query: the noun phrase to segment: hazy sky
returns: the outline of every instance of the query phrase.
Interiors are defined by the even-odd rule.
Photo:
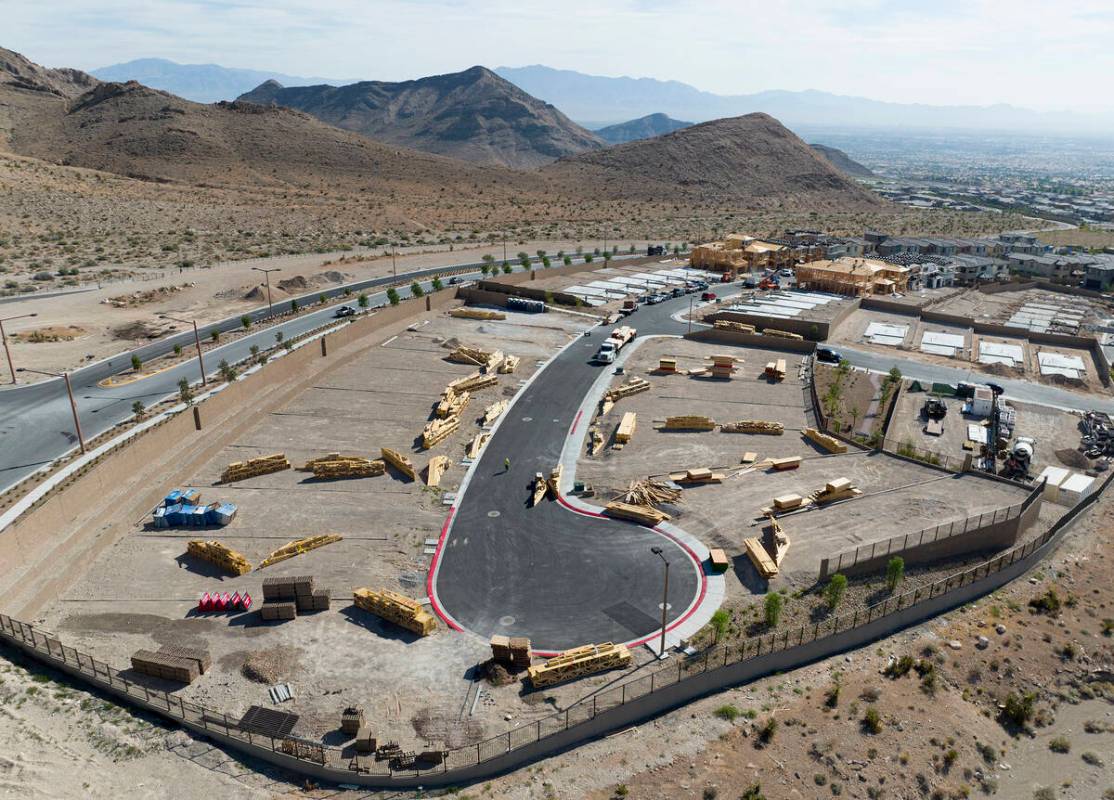
[[[459,70],[475,64],[518,66],[537,63],[595,74],[676,79],[716,93],[746,93],[768,89],[816,89],[885,100],[937,104],[1012,104],[1041,109],[1114,110],[1114,1],[1033,2],[1029,0],[641,0],[313,0],[0,0],[0,44],[47,65],[89,69],[142,57],[159,56],[186,63],[210,63],[332,78],[399,80]]]

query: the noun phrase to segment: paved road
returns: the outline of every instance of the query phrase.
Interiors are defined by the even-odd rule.
[[[0,491],[74,448],[77,442],[63,380],[53,379],[44,382],[0,389]],[[178,382],[184,377],[195,383],[200,378],[196,358],[137,382],[115,388],[101,388],[98,382],[129,367],[132,353],[147,362],[170,352],[177,343],[189,353],[194,344],[192,329],[74,371],[71,378],[83,434],[88,440],[132,416],[131,405],[138,399],[148,406],[177,391]],[[274,333],[281,330],[288,339],[329,324],[335,310],[325,308],[267,328],[205,353],[205,366],[212,375],[223,358],[231,364],[249,358],[252,344],[264,351],[275,344]],[[403,281],[426,278],[452,270],[476,270],[459,274],[462,279],[480,278],[479,264],[456,264],[372,279],[307,294],[304,302],[312,302],[321,294],[338,298],[347,287],[355,293]],[[207,340],[212,330],[226,332],[241,329],[240,315],[200,327],[200,335]],[[386,304],[385,292],[368,293],[371,306]],[[267,318],[268,309],[263,307],[247,313],[255,322]],[[401,297],[410,296],[408,287],[398,289]],[[429,290],[429,280],[422,280],[423,287]],[[616,256],[616,262],[630,257]]]
[[[512,408],[487,445],[457,508],[441,552],[433,586],[437,604],[461,627],[486,638],[493,634],[529,636],[535,649],[547,651],[561,650],[588,643],[640,641],[660,631],[663,565],[650,548],[660,545],[670,563],[669,624],[684,614],[701,589],[700,573],[694,561],[676,542],[651,529],[630,523],[581,515],[551,500],[529,508],[531,482],[538,471],[547,476],[557,462],[575,419],[577,427],[571,435],[580,438],[589,420],[576,418],[582,402],[603,367],[589,361],[612,327],[597,327],[564,351],[536,377]],[[654,306],[643,306],[629,318],[641,335],[684,332],[686,327],[671,319],[671,314],[689,305],[688,296]],[[512,468],[504,473],[504,459],[510,457]]]

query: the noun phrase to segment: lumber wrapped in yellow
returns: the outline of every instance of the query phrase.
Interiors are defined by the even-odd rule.
[[[587,645],[566,651],[540,665],[528,667],[528,676],[532,684],[536,688],[552,685],[607,670],[628,667],[632,661],[632,656],[626,646],[608,642],[596,645]]]
[[[234,575],[243,575],[251,571],[252,567],[243,555],[218,541],[210,541],[192,540],[187,543],[187,552],[191,555],[209,562]]]
[[[803,340],[804,336],[794,333],[770,328],[766,328],[762,331],[763,335],[776,337],[795,340]]]
[[[337,460],[314,460],[312,471],[315,478],[325,479],[361,478],[377,476],[385,474],[385,465],[384,460],[351,457]]]
[[[829,435],[823,433],[813,428],[805,428],[802,430],[802,434],[807,438],[821,447],[831,453],[847,453],[847,445],[838,439]]]
[[[497,312],[483,309],[462,307],[449,311],[450,316],[458,318],[485,320],[502,320],[506,319],[506,314],[502,312]]]
[[[389,464],[401,473],[412,480],[417,480],[417,475],[416,470],[412,462],[408,458],[397,451],[383,447],[381,451],[382,458]]]
[[[431,421],[424,427],[422,438],[422,445],[424,449],[429,449],[449,436],[458,429],[460,421],[459,416],[453,416],[443,419],[435,419]]]
[[[710,431],[715,429],[716,423],[708,417],[692,415],[681,415],[668,417],[662,427],[662,430],[673,431]]]
[[[342,536],[335,534],[326,534],[307,537],[290,542],[270,554],[258,565],[257,569],[261,569],[329,544],[342,540]]]
[[[394,591],[386,589],[377,591],[367,588],[360,588],[353,591],[353,599],[356,606],[394,624],[425,637],[436,629],[436,621],[432,614],[425,610],[419,602]]]
[[[605,514],[614,518],[625,519],[651,526],[656,525],[663,521],[671,519],[670,515],[658,509],[649,506],[630,504],[619,501],[611,501],[605,508]]]
[[[740,420],[738,421],[724,424],[720,426],[721,432],[728,433],[740,433],[774,435],[781,435],[785,432],[783,424],[774,421],[758,420]]]
[[[242,462],[233,462],[224,470],[221,476],[221,482],[231,482],[261,475],[290,469],[291,465],[284,453],[258,457]]]
[[[441,479],[450,464],[448,456],[439,455],[431,458],[426,470],[426,485],[432,487],[438,487]]]

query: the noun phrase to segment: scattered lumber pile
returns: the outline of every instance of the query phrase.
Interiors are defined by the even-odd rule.
[[[437,418],[429,422],[423,430],[422,439],[422,449],[429,449],[444,440],[459,428],[460,417],[455,415],[445,418]]]
[[[619,501],[611,501],[605,508],[605,514],[615,518],[628,520],[652,527],[663,521],[671,519],[670,515],[651,506],[630,504]]]
[[[458,391],[450,387],[445,389],[442,393],[435,409],[435,415],[442,419],[454,417],[459,417],[465,407],[469,401],[471,396],[468,391]]]
[[[726,380],[730,380],[733,373],[738,369],[735,365],[736,361],[742,361],[733,356],[726,354],[711,354],[710,374],[713,378]]]
[[[776,361],[768,362],[765,367],[764,376],[774,381],[781,381],[785,379],[787,372],[786,359],[777,359]]]
[[[669,416],[661,427],[661,430],[668,431],[710,431],[715,429],[716,423],[708,417],[692,415]]]
[[[722,330],[731,330],[745,333],[754,334],[756,330],[755,326],[740,322],[720,319],[714,321],[714,328]]]
[[[451,390],[454,392],[469,392],[497,384],[498,380],[497,375],[493,374],[486,374],[477,372],[470,375],[454,380],[447,385],[446,391]]]
[[[261,569],[329,544],[342,540],[342,536],[335,534],[327,534],[307,537],[290,542],[273,552],[260,562],[257,569]]]
[[[802,434],[808,439],[829,452],[829,453],[847,453],[847,445],[840,440],[832,436],[822,433],[816,429],[807,427],[802,430]]]
[[[525,637],[509,637],[501,635],[493,635],[490,640],[493,660],[497,663],[513,668],[521,669],[529,667],[531,663],[530,651],[531,647],[530,639]]]
[[[531,666],[528,670],[528,677],[535,688],[548,686],[607,670],[628,667],[632,661],[632,656],[626,646],[608,642],[597,645],[587,645],[566,651],[538,666]]]
[[[496,373],[503,374],[510,374],[516,371],[520,363],[520,357],[511,355],[505,355],[502,360],[497,366]]]
[[[650,389],[651,385],[648,381],[640,377],[633,377],[627,382],[607,392],[604,397],[614,403],[620,399],[634,395]]]
[[[682,490],[661,481],[655,481],[651,479],[643,479],[629,483],[627,490],[615,498],[621,502],[634,505],[655,507],[662,504],[675,504],[681,501]]]
[[[773,459],[769,459],[768,462],[771,468],[777,471],[785,471],[799,468],[802,459],[798,456],[788,457]]]
[[[431,458],[426,470],[426,485],[432,487],[438,487],[441,479],[449,465],[449,458],[443,455],[439,455]]]
[[[783,424],[774,421],[758,420],[740,420],[738,421],[720,425],[720,431],[724,433],[739,433],[773,435],[781,435],[785,432]]]
[[[354,590],[353,599],[356,606],[396,625],[422,636],[432,633],[436,626],[436,622],[432,614],[425,610],[419,602],[396,592],[386,589],[375,591],[365,587]]]
[[[488,352],[478,348],[461,345],[450,353],[447,358],[451,362],[483,367],[488,369],[493,368],[502,362],[503,356],[501,351]]]
[[[397,451],[385,447],[381,449],[382,459],[410,480],[417,481],[417,473],[413,464],[408,458]]]
[[[502,320],[506,319],[505,313],[486,310],[483,309],[463,307],[454,309],[449,312],[450,316],[458,318],[462,318],[482,320]]]
[[[537,506],[545,496],[548,490],[548,485],[546,480],[542,473],[537,472],[532,484],[532,491],[531,506]]]
[[[621,450],[625,444],[630,442],[635,432],[637,417],[635,412],[625,412],[621,420],[616,429],[614,439],[615,444],[613,446],[615,450]]]
[[[715,473],[709,468],[694,468],[682,472],[670,473],[669,476],[670,480],[679,484],[697,484],[722,483],[726,476],[722,473]]]
[[[841,477],[826,483],[825,487],[812,493],[811,497],[819,506],[862,495],[862,491],[855,487],[851,480]]]
[[[486,407],[481,420],[481,424],[485,427],[490,427],[504,412],[508,406],[509,401],[505,399],[496,402]]]
[[[677,371],[677,362],[675,358],[662,356],[659,360],[658,372],[668,374],[675,374]]]
[[[385,462],[381,459],[372,459],[356,456],[343,456],[339,454],[331,454],[325,457],[314,459],[306,465],[313,474],[314,478],[323,479],[358,478],[377,476],[385,473]]]
[[[764,528],[762,540],[756,537],[744,539],[744,546],[748,556],[762,577],[769,579],[779,574],[780,565],[790,545],[790,539],[781,527],[779,522],[771,514],[770,519],[770,525]]]
[[[192,540],[187,543],[187,554],[209,562],[234,575],[243,575],[251,571],[252,567],[243,555],[218,541],[208,541]]]
[[[563,465],[557,464],[551,471],[547,484],[548,491],[552,499],[556,500],[559,495],[560,489],[560,480],[563,473]]]
[[[766,328],[762,331],[763,335],[795,340],[803,341],[804,337],[798,334],[771,328]]]
[[[603,435],[598,426],[592,426],[589,430],[589,438],[588,453],[592,456],[597,455],[603,448],[605,444],[605,440]]]
[[[221,482],[225,483],[237,481],[252,477],[290,469],[291,465],[284,453],[258,457],[242,462],[234,462],[228,465],[221,475]]]
[[[465,447],[465,451],[466,457],[473,460],[478,458],[483,449],[492,435],[488,432],[479,432]]]

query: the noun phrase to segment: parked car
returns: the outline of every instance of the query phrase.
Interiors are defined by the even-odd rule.
[[[350,306],[345,305],[336,309],[334,313],[334,318],[341,318],[353,316],[356,314],[356,310]]]
[[[458,276],[454,276],[449,278],[448,283],[450,285],[454,285],[458,284],[462,282],[462,278]]]
[[[842,354],[838,351],[825,347],[818,347],[815,352],[815,356],[818,361],[839,364],[843,359]]]
[[[792,270],[785,268],[779,270],[777,274],[783,277],[793,277],[794,273]]]
[[[666,296],[656,293],[649,296],[647,300],[648,304],[653,305],[658,304],[662,302],[666,299]]]
[[[672,297],[676,298],[677,297],[681,297],[685,295],[685,290],[679,287],[672,289]]]
[[[714,292],[708,291],[704,291],[701,295],[700,299],[703,301],[713,301],[717,300],[717,296]]]

